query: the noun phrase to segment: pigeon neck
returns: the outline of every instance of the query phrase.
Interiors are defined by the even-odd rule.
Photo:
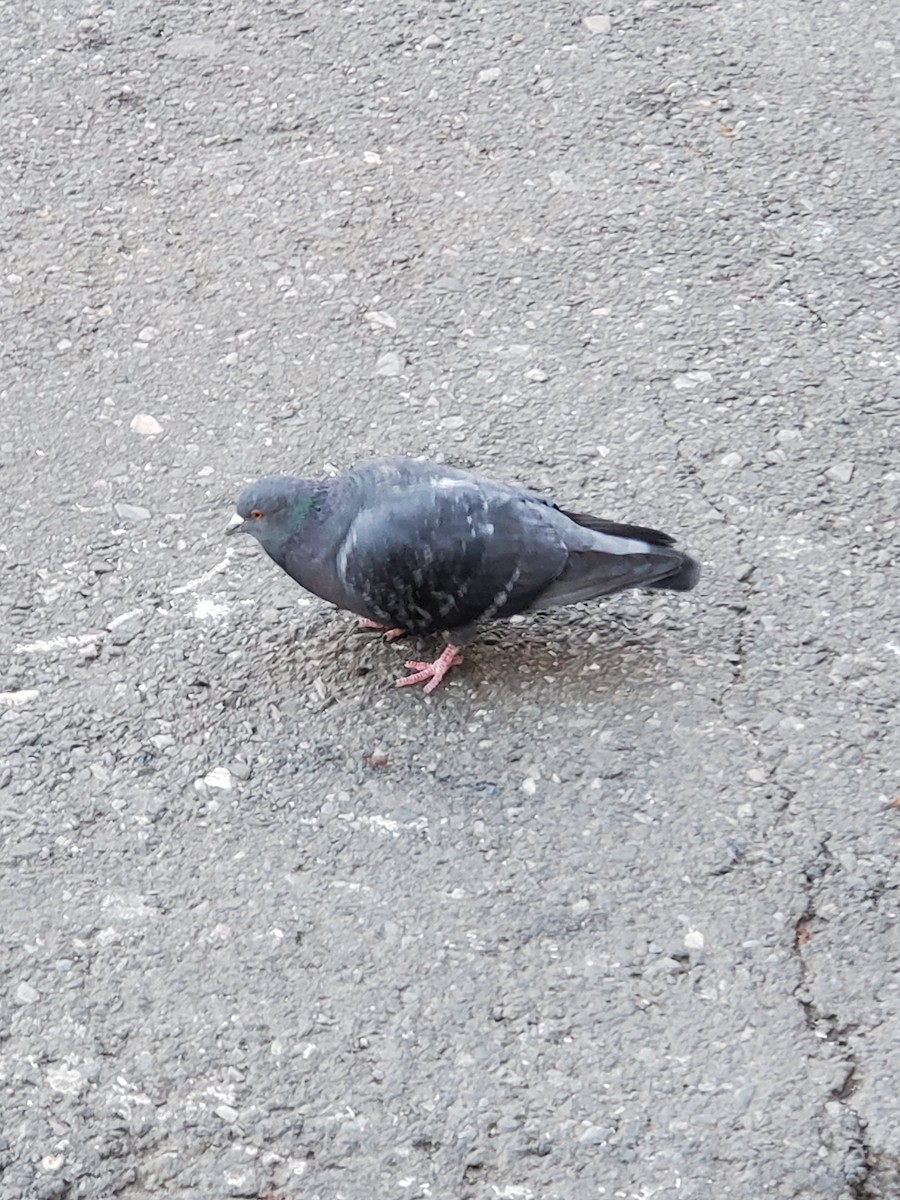
[[[297,492],[292,507],[292,512],[295,523],[299,525],[315,517],[323,511],[327,487],[320,481],[303,481]]]

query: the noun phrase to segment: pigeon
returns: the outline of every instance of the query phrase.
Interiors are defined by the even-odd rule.
[[[633,587],[689,591],[699,582],[700,565],[661,531],[567,511],[543,494],[433,462],[404,457],[380,457],[361,460],[343,475],[315,481],[284,474],[261,478],[242,491],[226,533],[248,532],[283,570],[305,590],[360,617],[360,628],[383,630],[388,641],[405,634],[445,633],[449,644],[433,662],[407,661],[408,675],[396,681],[399,687],[423,683],[425,692],[434,691],[487,621],[590,600]]]

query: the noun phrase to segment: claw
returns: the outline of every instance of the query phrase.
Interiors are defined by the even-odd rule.
[[[396,681],[396,687],[403,687],[425,682],[424,693],[430,693],[434,691],[451,668],[462,663],[462,656],[457,647],[449,644],[440,656],[434,662],[406,661],[405,666],[414,673]]]
[[[357,629],[363,630],[371,630],[383,632],[385,642],[391,642],[401,637],[406,636],[407,631],[401,628],[389,628],[384,625],[367,618],[359,618]]]

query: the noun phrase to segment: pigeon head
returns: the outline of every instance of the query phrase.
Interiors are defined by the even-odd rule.
[[[285,475],[276,475],[260,479],[246,487],[237,500],[236,511],[226,528],[225,533],[245,532],[251,534],[276,561],[282,557],[287,543],[315,513],[320,511],[324,488],[320,484]]]

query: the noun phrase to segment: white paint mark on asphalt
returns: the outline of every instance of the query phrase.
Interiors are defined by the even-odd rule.
[[[196,601],[193,612],[193,617],[198,620],[219,620],[227,616],[229,611],[229,605],[217,602],[209,598],[203,597],[199,597]]]
[[[145,611],[138,606],[112,618],[105,629],[87,633],[66,635],[19,644],[13,647],[13,654],[34,654],[51,653],[66,649],[90,645],[99,641],[107,634],[126,622],[141,616]],[[204,584],[225,571],[234,553],[234,549],[228,549],[221,560],[201,575],[173,588],[170,595],[177,596],[193,593]],[[211,600],[199,599],[192,614],[198,619],[219,619],[227,614],[228,608]]]
[[[47,653],[72,647],[94,643],[101,637],[103,633],[87,633],[75,635],[66,635],[30,643],[22,643],[13,647],[13,653]]]
[[[200,576],[172,589],[171,595],[176,596],[190,592],[194,592],[201,586],[225,571],[230,560],[236,552],[232,549],[227,549],[222,560]]]
[[[39,691],[35,689],[24,689],[19,691],[9,692],[0,692],[0,705],[4,705],[8,707],[18,707],[26,705],[37,699],[39,695]]]
[[[390,817],[379,815],[364,815],[366,816],[350,817],[350,823],[356,826],[368,827],[389,834],[395,838],[399,837],[403,834],[420,832],[428,826],[427,818],[419,818],[409,821],[400,821]]]
[[[141,615],[143,610],[140,608],[134,608],[111,619],[106,630],[111,631],[124,623]]]

